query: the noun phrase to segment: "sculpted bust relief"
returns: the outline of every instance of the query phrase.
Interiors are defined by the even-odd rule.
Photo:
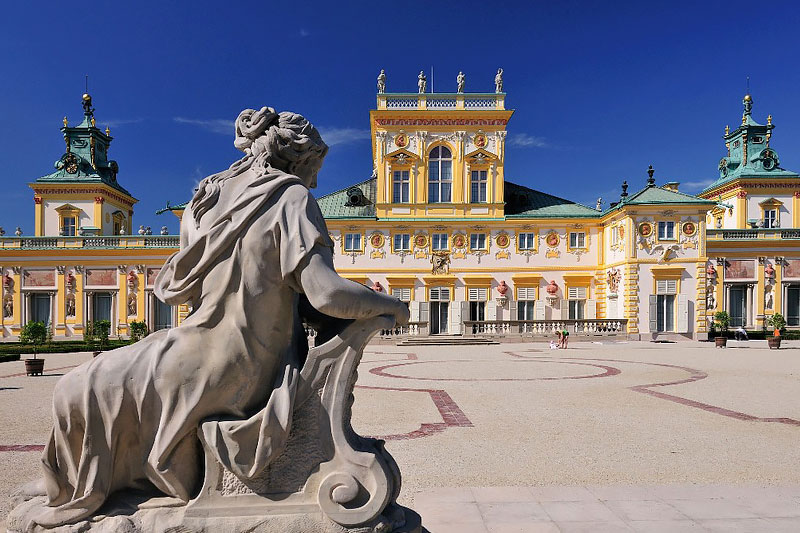
[[[332,243],[320,209],[311,193],[328,148],[313,125],[299,114],[266,108],[243,110],[235,124],[235,146],[246,154],[227,169],[202,180],[181,221],[180,250],[168,259],[155,281],[155,295],[169,305],[190,304],[193,312],[176,328],[158,331],[132,345],[109,351],[66,374],[57,384],[53,396],[54,425],[43,455],[44,479],[27,487],[28,496],[45,495],[20,506],[9,520],[9,530],[15,524],[47,528],[79,522],[95,515],[112,492],[145,489],[161,495],[166,504],[180,507],[196,497],[204,478],[203,455],[244,481],[259,474],[284,451],[292,426],[293,407],[303,386],[302,375],[311,358],[300,312],[301,300],[322,314],[343,319],[364,319],[388,315],[390,321],[405,325],[410,317],[406,305],[395,298],[339,277],[334,270]]]

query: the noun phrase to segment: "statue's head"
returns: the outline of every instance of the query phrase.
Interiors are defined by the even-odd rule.
[[[234,143],[237,148],[258,159],[263,159],[264,164],[300,178],[308,188],[316,188],[316,179],[328,149],[316,128],[301,115],[290,112],[276,113],[273,108],[263,107],[259,110],[247,109],[241,112],[236,121],[236,138]]]

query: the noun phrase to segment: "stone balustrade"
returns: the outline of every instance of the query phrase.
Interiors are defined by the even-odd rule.
[[[465,335],[494,336],[512,335],[531,336],[554,336],[557,330],[567,330],[570,334],[585,335],[615,335],[626,334],[627,319],[581,319],[579,320],[507,320],[485,321],[465,321]]]
[[[755,229],[708,229],[706,233],[707,241],[749,240],[796,240],[800,239],[800,229],[790,228],[757,228]]]
[[[378,97],[377,109],[402,109],[409,110],[414,109],[418,110],[437,109],[460,110],[504,110],[505,93],[425,93],[421,94],[415,93],[380,93]]]
[[[121,236],[87,236],[65,237],[0,237],[0,249],[103,249],[170,248],[178,249],[179,245],[179,237],[175,235],[147,235]]]

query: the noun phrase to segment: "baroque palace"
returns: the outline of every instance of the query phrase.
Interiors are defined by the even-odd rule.
[[[776,150],[771,147],[772,116],[763,125],[752,119],[752,97],[746,95],[741,123],[733,130],[726,127],[718,178],[697,196],[681,193],[677,181],[657,185],[652,166],[640,186],[623,184],[620,197],[606,209],[589,207],[533,189],[505,176],[505,140],[513,110],[506,110],[500,71],[494,93],[463,93],[463,77],[457,93],[427,93],[421,72],[418,93],[385,93],[385,77],[379,81],[376,109],[370,112],[374,169],[373,177],[318,199],[334,241],[336,270],[345,277],[408,302],[412,322],[402,335],[548,335],[556,328],[567,328],[575,334],[620,334],[642,339],[705,337],[714,311],[728,310],[732,325],[761,330],[768,315],[780,311],[791,326],[800,326],[800,175],[781,168]],[[65,152],[56,163],[56,171],[33,181],[35,235],[0,236],[3,311],[0,323],[3,338],[13,339],[28,320],[48,322],[55,337],[81,336],[90,321],[110,319],[113,333],[125,336],[131,320],[145,321],[151,330],[174,326],[191,310],[186,305],[174,310],[153,296],[153,281],[165,259],[178,248],[178,236],[152,235],[144,227],[132,236],[134,197],[117,182],[118,164],[106,156],[112,137],[96,127],[90,95],[83,95],[84,119],[73,127],[64,119]],[[180,218],[185,204],[169,208]]]

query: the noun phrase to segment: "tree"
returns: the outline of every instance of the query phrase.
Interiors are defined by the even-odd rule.
[[[143,321],[130,321],[130,336],[132,341],[135,342],[147,336],[149,332],[146,323]]]
[[[48,328],[43,322],[31,321],[26,324],[22,329],[20,333],[20,341],[25,344],[32,344],[34,351],[34,359],[36,359],[37,351],[37,347],[45,343],[48,337]]]
[[[729,326],[730,320],[729,314],[725,311],[719,311],[714,314],[715,325],[716,323],[722,331],[727,331]]]
[[[774,336],[780,336],[781,331],[785,329],[786,325],[786,321],[782,314],[778,313],[774,313],[774,314],[768,317],[767,320],[768,324],[774,329]]]

